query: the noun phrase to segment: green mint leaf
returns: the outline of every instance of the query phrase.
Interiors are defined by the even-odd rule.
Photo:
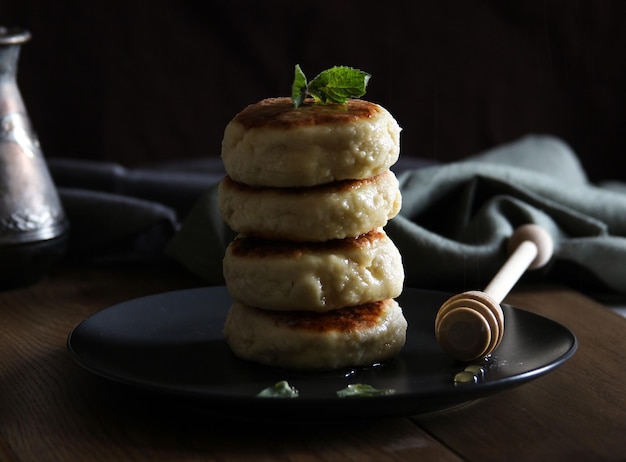
[[[305,75],[298,64],[295,67],[294,77],[294,81],[292,87],[292,91],[291,98],[294,105],[297,108],[301,106],[308,93],[308,85],[307,80]]]
[[[299,394],[298,390],[291,386],[288,382],[283,380],[276,383],[274,385],[263,390],[257,394],[257,397],[264,398],[297,398]]]
[[[371,76],[367,73],[356,69],[345,66],[336,66],[322,72],[310,82],[308,86],[309,92],[317,101],[324,103],[338,103],[343,104],[350,98],[356,98],[364,95],[366,91],[366,87]]]
[[[336,66],[322,72],[311,81],[309,83],[299,65],[296,65],[291,98],[294,105],[297,108],[301,106],[305,98],[309,95],[313,97],[317,103],[334,103],[345,104],[349,98],[356,98],[364,95],[371,75],[360,70],[345,66]]]
[[[395,393],[395,389],[378,389],[368,384],[362,384],[350,384],[345,388],[336,392],[338,397],[342,398],[351,397],[365,397],[382,396],[391,395]]]

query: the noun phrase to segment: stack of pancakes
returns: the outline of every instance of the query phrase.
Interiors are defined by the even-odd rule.
[[[228,175],[219,185],[219,209],[226,223],[239,234],[227,248],[223,263],[225,282],[234,301],[223,328],[230,349],[239,357],[267,365],[300,369],[332,369],[347,366],[365,366],[388,360],[397,354],[405,343],[407,323],[395,299],[402,291],[404,274],[400,253],[382,229],[388,220],[398,213],[401,203],[398,181],[389,168],[398,160],[400,127],[384,108],[366,101],[353,99],[346,104],[315,104],[310,101],[296,109],[289,98],[270,98],[247,107],[226,126],[222,147],[222,158]]]

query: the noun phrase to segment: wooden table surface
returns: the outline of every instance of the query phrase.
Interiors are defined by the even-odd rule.
[[[60,268],[33,286],[0,292],[0,461],[241,461],[245,460],[334,461],[436,460],[447,461],[544,461],[626,461],[626,319],[571,289],[548,287],[516,289],[505,301],[560,322],[574,332],[580,342],[576,356],[555,371],[519,387],[507,390],[454,409],[418,416],[353,423],[284,425],[220,419],[163,410],[153,401],[142,401],[141,394],[100,381],[76,365],[66,348],[67,337],[72,328],[89,315],[113,304],[144,295],[203,285],[178,268],[160,265],[109,264]]]

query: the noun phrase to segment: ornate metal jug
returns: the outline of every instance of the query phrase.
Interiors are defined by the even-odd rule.
[[[25,30],[0,27],[0,289],[33,282],[40,278],[64,253],[68,229],[68,222],[46,164],[36,135],[33,130],[16,81],[18,60],[22,44],[30,39],[30,33]]]

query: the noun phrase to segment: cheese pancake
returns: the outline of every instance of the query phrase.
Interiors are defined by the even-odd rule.
[[[321,313],[309,312],[280,312],[259,309],[236,302],[230,307],[224,327],[225,338],[232,351],[240,358],[271,366],[293,369],[319,370],[358,366],[367,366],[389,360],[399,353],[405,342],[407,323],[400,307],[395,300],[389,299],[368,304]]]
[[[325,311],[399,296],[403,288],[404,272],[400,252],[383,230],[379,229],[357,237],[318,243],[294,243],[282,241],[268,241],[245,237],[237,237],[227,248],[223,262],[223,271],[227,288],[234,300],[253,306],[273,310],[296,310]]]
[[[234,181],[228,177],[224,178],[219,186],[218,202],[221,215],[228,225],[237,233],[267,239],[279,239],[304,242],[315,241],[322,241],[360,235],[378,227],[382,227],[400,211],[402,199],[397,178],[389,169],[382,173],[373,177],[361,180],[346,180],[308,188],[281,188],[251,187]]]
[[[247,107],[233,118],[225,128],[221,153],[226,172],[235,181],[254,186],[291,187],[307,187],[347,179],[362,179],[374,176],[386,170],[398,160],[400,128],[390,112],[377,104],[357,99],[351,99],[345,104],[313,104],[310,100],[296,110],[289,97],[266,99]]]

